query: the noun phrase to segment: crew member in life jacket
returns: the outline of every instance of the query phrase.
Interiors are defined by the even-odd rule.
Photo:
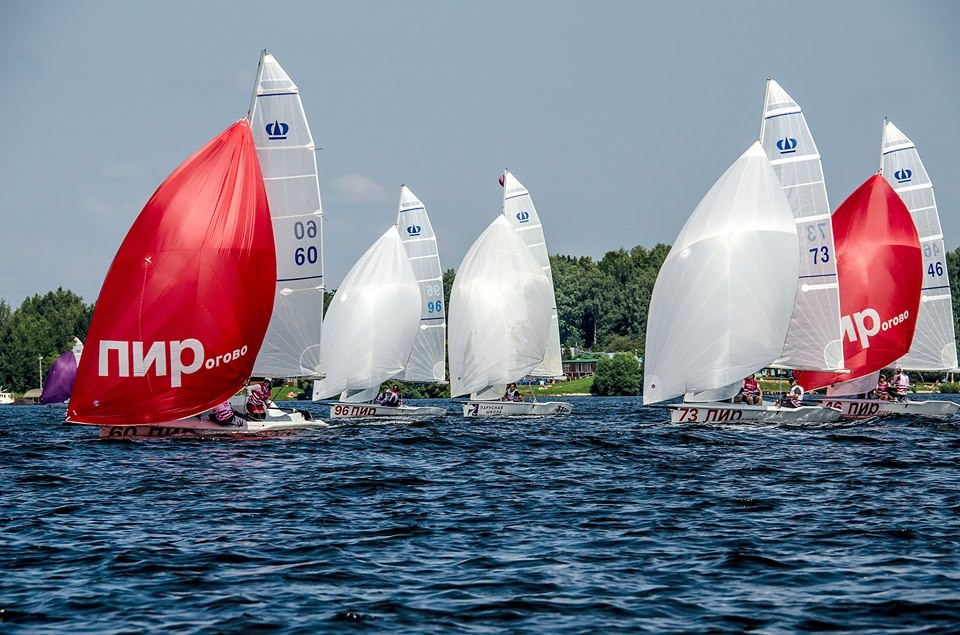
[[[508,385],[504,394],[501,398],[502,401],[511,401],[516,402],[523,401],[517,386],[514,382]]]
[[[221,425],[228,425],[234,421],[235,414],[228,400],[221,403],[214,407],[209,416],[210,420]]]
[[[382,404],[391,407],[399,407],[401,404],[401,396],[399,386],[395,384],[385,391]]]
[[[889,391],[889,385],[885,375],[881,374],[879,377],[877,386],[875,389],[876,398],[880,400],[890,400],[891,398]]]
[[[763,393],[755,375],[750,375],[743,380],[743,385],[739,393],[735,398],[735,403],[745,403],[749,405],[762,405]]]
[[[250,419],[257,420],[262,420],[266,418],[266,407],[270,400],[270,394],[272,387],[272,383],[269,377],[262,380],[262,381],[249,383],[247,387],[248,395],[246,407]]]
[[[779,400],[778,405],[791,408],[796,408],[801,406],[804,391],[797,381],[796,377],[791,376],[790,381],[791,386],[790,388],[781,400]]]
[[[897,368],[891,384],[887,390],[890,396],[897,401],[902,401],[906,398],[910,384],[908,375],[900,368]]]

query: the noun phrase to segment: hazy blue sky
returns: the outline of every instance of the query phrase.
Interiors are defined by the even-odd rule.
[[[394,221],[400,185],[406,183],[425,203],[439,238],[443,268],[455,268],[475,238],[501,209],[500,172],[507,167],[529,188],[542,219],[550,253],[599,257],[611,250],[673,241],[690,211],[718,176],[758,136],[765,78],[772,76],[801,104],[821,152],[832,208],[878,169],[882,117],[886,115],[915,141],[936,187],[947,249],[960,247],[960,43],[960,3],[945,1],[714,2],[424,1],[383,2],[9,1],[0,2],[0,50],[4,64],[0,174],[3,228],[0,232],[0,296],[15,308],[29,295],[65,287],[92,303],[125,232],[155,189],[182,160],[247,112],[261,48],[268,48],[300,87],[316,142],[324,207],[328,288],[335,288],[359,255]]]

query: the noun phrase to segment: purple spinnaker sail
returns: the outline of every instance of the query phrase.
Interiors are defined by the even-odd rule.
[[[70,398],[78,366],[75,353],[71,350],[62,354],[53,362],[47,376],[40,400],[43,403],[57,403],[62,402]]]

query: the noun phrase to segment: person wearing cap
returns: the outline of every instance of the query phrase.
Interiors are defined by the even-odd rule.
[[[897,368],[896,373],[892,379],[891,384],[888,388],[888,392],[892,398],[898,401],[901,401],[905,399],[909,390],[909,386],[910,384],[908,375],[903,372],[902,368]]]
[[[791,387],[779,402],[779,405],[784,407],[795,408],[800,407],[802,402],[804,391],[795,377],[791,375],[790,380]]]
[[[750,375],[743,379],[743,385],[735,400],[738,403],[745,403],[749,405],[762,405],[763,393],[755,375]]]

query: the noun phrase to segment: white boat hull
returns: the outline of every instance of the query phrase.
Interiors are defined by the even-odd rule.
[[[816,406],[803,406],[792,408],[773,405],[753,405],[726,403],[693,403],[671,404],[667,406],[671,412],[671,423],[738,423],[761,422],[795,422],[814,423],[839,421],[842,412],[837,408]]]
[[[444,408],[424,406],[409,406],[405,405],[394,407],[368,403],[335,403],[330,405],[330,418],[338,420],[349,419],[395,417],[409,419],[414,418],[418,419],[447,416],[448,412]]]
[[[309,415],[299,411],[285,411],[270,407],[265,420],[248,420],[237,415],[229,424],[221,425],[210,420],[206,413],[186,419],[145,425],[132,425],[100,426],[100,438],[158,438],[192,436],[223,436],[268,433],[283,431],[329,427],[325,421],[312,419]]]
[[[960,404],[948,401],[902,401],[850,398],[826,398],[820,401],[826,406],[841,409],[841,419],[852,420],[894,414],[928,417],[946,417],[956,415],[960,410]]]
[[[463,404],[463,416],[468,417],[497,416],[537,416],[562,415],[572,413],[572,405],[565,402],[521,402],[499,401],[468,401]]]

